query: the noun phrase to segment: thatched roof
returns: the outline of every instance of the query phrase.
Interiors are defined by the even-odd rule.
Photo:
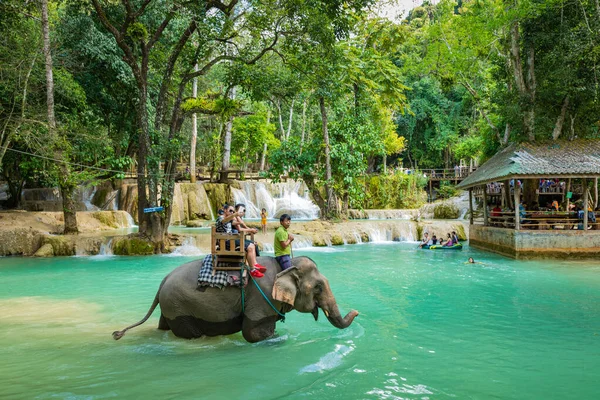
[[[457,187],[463,189],[469,188],[491,182],[509,179],[534,178],[569,178],[600,177],[600,139],[580,139],[571,141],[556,141],[540,143],[527,143],[513,144],[496,154],[460,183]]]

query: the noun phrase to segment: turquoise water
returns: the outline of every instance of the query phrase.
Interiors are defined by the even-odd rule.
[[[592,399],[600,392],[600,265],[596,262],[520,262],[465,248],[462,252],[418,251],[412,243],[356,245],[294,252],[311,256],[329,280],[343,314],[355,307],[361,314],[347,330],[336,330],[322,316],[316,323],[310,314],[290,313],[285,323],[278,323],[277,338],[251,345],[239,335],[187,341],[156,329],[159,311],[145,324],[129,332],[121,341],[113,341],[111,332],[139,320],[145,314],[164,275],[190,258],[162,256],[140,258],[118,257],[77,257],[48,259],[0,258],[0,399],[64,398],[73,399],[135,398],[185,399],[302,399],[310,397],[336,399]],[[469,255],[486,264],[464,264]]]

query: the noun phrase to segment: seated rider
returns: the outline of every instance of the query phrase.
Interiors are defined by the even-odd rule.
[[[419,247],[422,248],[423,246],[430,245],[430,241],[431,241],[429,237],[427,232],[425,232],[421,243],[420,243]]]
[[[454,244],[458,244],[459,242],[458,236],[457,235],[455,231],[452,231],[452,236],[451,234],[452,242],[453,246]]]
[[[436,235],[433,235],[431,241],[431,245],[436,245],[438,241]]]
[[[260,278],[264,276],[263,272],[267,271],[265,267],[257,263],[256,256],[256,245],[248,240],[244,247],[246,253],[246,257],[249,265],[252,266],[250,273],[253,277]],[[243,215],[243,213],[236,213],[233,206],[228,206],[225,214],[218,217],[216,221],[216,231],[220,233],[233,233],[232,222],[235,218]],[[228,241],[226,245],[230,245]],[[237,241],[235,245],[238,245]]]
[[[452,237],[450,233],[449,234],[448,232],[446,241],[442,244],[445,247],[449,247],[453,246],[453,244]]]

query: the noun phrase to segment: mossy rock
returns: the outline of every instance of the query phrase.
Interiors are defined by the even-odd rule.
[[[423,236],[423,231],[424,227],[419,224],[417,224],[416,227],[417,233],[417,237],[416,235],[417,240],[421,240],[421,239]]]
[[[112,245],[113,254],[118,255],[150,255],[154,254],[154,244],[148,240],[139,237],[131,236],[126,237],[114,238]]]
[[[76,255],[76,249],[75,240],[78,236],[71,236],[53,235],[51,236],[45,236],[42,241],[42,248],[45,244],[49,244],[52,246],[54,255],[57,256],[71,256]]]
[[[462,224],[461,224],[454,226],[455,230],[455,231],[460,241],[461,240],[468,240],[464,227]]]
[[[344,245],[344,240],[341,234],[337,232],[334,232],[331,237],[330,240],[331,240],[331,244],[335,246],[340,245]]]
[[[210,183],[205,183],[204,187],[208,197],[211,205],[212,205],[215,216],[222,205],[230,200],[230,190],[228,184]]]
[[[53,257],[54,255],[54,251],[52,246],[50,243],[46,243],[37,250],[33,256],[36,257]]]
[[[345,236],[346,244],[356,244],[357,242],[356,237],[354,235],[350,235],[346,234]]]
[[[94,212],[92,215],[93,218],[99,221],[104,225],[113,228],[118,228],[119,226],[117,223],[115,216],[113,212],[107,212],[97,211],[99,212]]]
[[[442,203],[443,204],[436,205],[434,209],[434,219],[457,219],[460,213],[459,209],[454,204]]]
[[[316,235],[312,237],[313,245],[313,246],[318,247],[326,247],[327,245],[327,244],[323,236],[321,235]]]
[[[91,200],[92,204],[102,209],[106,204],[109,196],[113,191],[112,185],[110,181],[105,181],[98,185],[94,194]]]

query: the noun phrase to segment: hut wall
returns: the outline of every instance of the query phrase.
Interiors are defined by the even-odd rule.
[[[517,259],[552,258],[593,258],[600,257],[600,231],[562,231],[558,232],[552,231],[534,231],[526,230],[516,231],[508,229],[471,225],[469,232],[470,245],[477,248],[494,252]]]

